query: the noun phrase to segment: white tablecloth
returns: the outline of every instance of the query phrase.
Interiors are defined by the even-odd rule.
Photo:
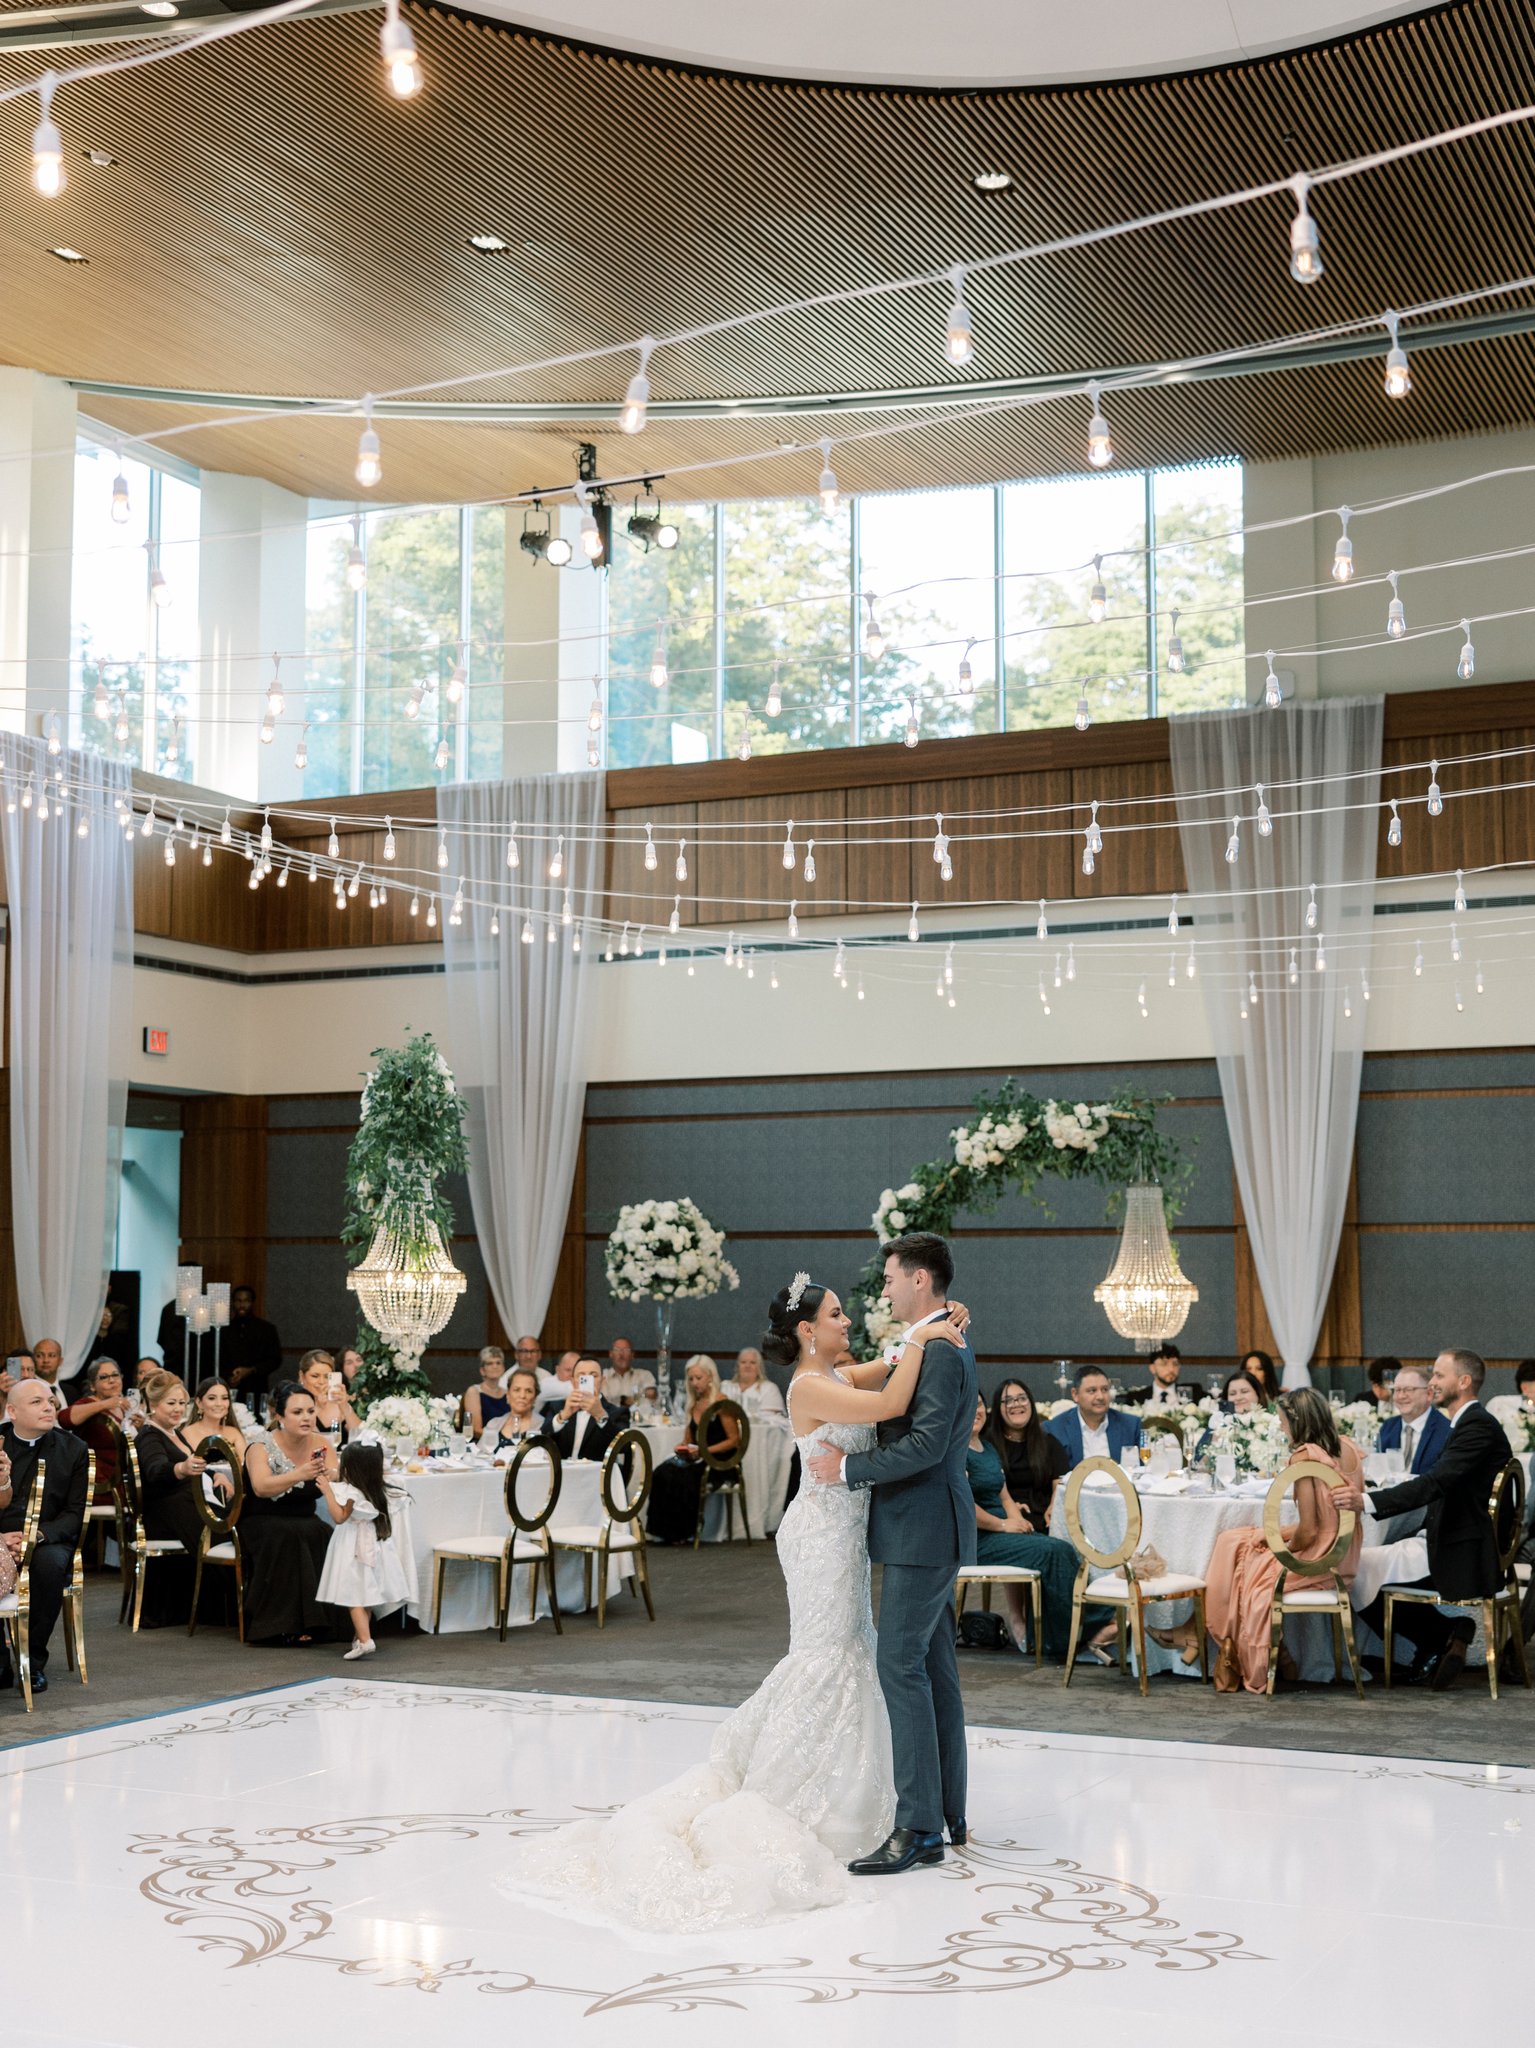
[[[749,1531],[755,1541],[775,1532],[783,1515],[793,1448],[792,1432],[785,1426],[754,1421],[744,1463],[744,1474],[749,1512]],[[683,1436],[683,1426],[675,1424],[646,1425],[640,1432],[648,1439],[656,1465],[672,1455]],[[707,1543],[727,1540],[725,1504],[722,1498],[714,1498],[706,1506],[704,1539]],[[735,1537],[740,1540],[743,1533],[738,1515],[734,1520]]]
[[[419,1579],[419,1601],[408,1610],[428,1629],[431,1621],[432,1553],[435,1543],[448,1538],[499,1533],[507,1527],[504,1506],[505,1468],[487,1469],[481,1464],[476,1469],[398,1474],[410,1497],[410,1536]],[[450,1563],[445,1574],[440,1633],[467,1632],[491,1628],[496,1622],[496,1574],[490,1566]],[[599,1463],[573,1459],[563,1464],[561,1495],[550,1529],[597,1523],[601,1515]],[[568,1552],[557,1559],[556,1584],[562,1613],[581,1611],[583,1589],[583,1560]],[[536,1513],[547,1492],[547,1464],[531,1459],[522,1469],[518,1495],[525,1512]],[[508,1624],[520,1626],[528,1622],[529,1566],[515,1567]],[[616,1558],[610,1566],[609,1598],[633,1566]],[[541,1580],[538,1613],[548,1615],[547,1595]]]
[[[1141,1494],[1142,1545],[1157,1549],[1171,1571],[1205,1578],[1218,1536],[1227,1529],[1262,1526],[1264,1497],[1233,1492],[1171,1495]],[[1125,1506],[1118,1488],[1108,1484],[1101,1488],[1089,1484],[1082,1490],[1080,1511],[1084,1537],[1098,1550],[1111,1551],[1124,1539]],[[1330,1624],[1320,1617],[1289,1616],[1285,1624],[1286,1639],[1305,1679],[1323,1682],[1333,1674]],[[1181,1651],[1165,1649],[1147,1638],[1148,1671],[1199,1677],[1199,1665],[1183,1665]],[[1191,1601],[1148,1605],[1148,1625],[1169,1628],[1192,1614]],[[1063,1505],[1064,1487],[1057,1490],[1050,1533],[1068,1542]]]

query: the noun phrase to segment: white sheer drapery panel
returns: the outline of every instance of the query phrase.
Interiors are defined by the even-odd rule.
[[[605,777],[598,771],[445,786],[438,791],[438,824],[447,832],[452,869],[481,907],[465,908],[461,926],[443,921],[449,983],[447,1053],[467,1107],[470,1195],[485,1271],[503,1326],[513,1335],[540,1332],[553,1288],[578,1152],[589,1056],[590,975],[597,953],[588,920],[602,909]],[[564,874],[550,881],[547,870],[562,834]],[[521,865],[509,870],[505,850],[515,827]],[[500,936],[490,936],[492,902],[500,904]],[[532,916],[534,943],[522,943],[523,921]],[[580,931],[582,952],[573,952],[572,937]],[[573,923],[560,922],[568,900]]]
[[[1371,963],[1383,701],[1378,697],[1174,718],[1171,722],[1172,768],[1196,934],[1213,940],[1201,983],[1217,1059],[1239,1190],[1264,1303],[1282,1357],[1285,1386],[1310,1384],[1309,1365],[1326,1304],[1343,1222],[1353,1154],[1366,1016],[1360,981]],[[1257,830],[1259,783],[1274,819],[1271,837]],[[1240,854],[1234,864],[1225,858],[1233,817],[1240,817]],[[1313,883],[1318,911],[1314,930],[1305,921]],[[1196,793],[1224,789],[1241,793],[1221,800]],[[1260,1000],[1245,1000],[1250,975]],[[1292,947],[1299,980],[1289,981]],[[1316,970],[1319,937],[1326,965]]]
[[[127,768],[102,756],[69,750],[53,758],[36,738],[0,732],[4,793],[0,816],[8,908],[10,1032],[10,1149],[14,1243],[19,1306],[28,1343],[56,1337],[68,1375],[91,1355],[106,1295],[117,1215],[126,1106],[132,958],[132,856],[115,803],[132,797]],[[64,769],[64,789],[51,780],[55,766]],[[20,802],[30,776],[32,803]]]

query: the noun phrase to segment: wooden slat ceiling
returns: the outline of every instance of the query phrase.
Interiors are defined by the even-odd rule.
[[[1535,99],[1535,13],[1513,0],[1469,0],[1334,44],[1226,69],[1085,88],[937,95],[704,75],[564,45],[432,8],[411,10],[430,83],[420,101],[401,107],[382,91],[375,14],[321,18],[250,33],[184,58],[66,90],[56,108],[70,154],[68,192],[50,205],[24,183],[33,103],[0,107],[9,206],[0,228],[0,357],[61,375],[200,389],[349,396],[670,330],[736,310],[960,260],[1294,172]],[[1304,292],[1286,274],[1288,204],[1275,201],[974,281],[979,378],[1079,372],[1247,343],[1535,271],[1535,130],[1522,126],[1319,194],[1326,276]],[[1247,460],[1500,428],[1535,417],[1535,348],[1522,336],[1422,354],[1410,402],[1384,400],[1378,360],[1120,396],[1112,409],[1120,461],[1139,467],[1235,454]],[[819,461],[754,451],[868,423],[861,415],[655,423],[637,445],[616,434],[613,413],[630,361],[474,385],[470,397],[591,403],[586,427],[389,423],[384,491],[392,500],[490,497],[570,477],[575,439],[597,439],[604,471],[740,457],[674,497],[806,493]],[[935,291],[780,321],[656,355],[656,396],[700,399],[895,388],[940,382],[944,292]],[[1055,473],[1082,466],[1080,400],[963,422],[927,415],[908,431],[838,453],[844,486],[863,490]],[[199,465],[257,472],[302,492],[350,497],[356,421],[228,421],[227,417],[170,444]],[[90,399],[87,410],[132,433],[189,420],[157,405]],[[1018,180],[1000,200],[975,194],[971,172],[1000,163]],[[503,233],[512,252],[479,257],[465,243],[476,228]],[[56,241],[84,250],[90,267],[67,268],[45,252]],[[0,76],[29,76],[38,58],[8,54]],[[112,150],[112,169],[90,167],[84,147]]]

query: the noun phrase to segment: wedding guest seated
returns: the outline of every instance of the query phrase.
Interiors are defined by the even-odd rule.
[[[716,1363],[704,1354],[689,1359],[685,1379],[688,1408],[684,1436],[673,1455],[655,1467],[646,1530],[651,1539],[668,1544],[691,1542],[696,1532],[704,1473],[698,1461],[698,1431],[704,1414],[722,1396]],[[733,1417],[717,1416],[711,1424],[707,1443],[711,1449],[732,1449],[740,1440],[739,1426]]]
[[[545,1415],[555,1414],[563,1407],[570,1390],[576,1367],[582,1355],[574,1350],[561,1353],[553,1374],[542,1380],[541,1387],[540,1412]]]
[[[96,1457],[93,1505],[111,1502],[117,1481],[119,1434],[127,1424],[127,1402],[121,1371],[115,1359],[101,1357],[93,1360],[82,1377],[82,1389],[58,1417],[61,1425],[80,1437]]]
[[[37,1540],[30,1569],[29,1657],[33,1692],[45,1690],[49,1641],[58,1617],[84,1524],[89,1452],[82,1440],[57,1427],[57,1413],[48,1384],[35,1377],[16,1381],[6,1399],[6,1422],[0,1430],[0,1456],[9,1466],[10,1499],[0,1496],[0,1539],[15,1560],[23,1550],[25,1517],[39,1457],[46,1467]],[[9,1662],[0,1662],[0,1690],[15,1683]],[[4,1639],[0,1638],[0,1661],[7,1657]]]
[[[754,1424],[765,1419],[771,1422],[787,1423],[787,1413],[783,1395],[775,1383],[766,1376],[761,1352],[752,1346],[738,1352],[735,1379],[724,1383],[722,1390],[726,1398],[736,1401]]]
[[[503,1417],[508,1411],[508,1396],[503,1390],[503,1381],[507,1379],[504,1353],[499,1347],[487,1345],[478,1354],[479,1381],[464,1392],[462,1399],[465,1424],[477,1441],[487,1426]],[[538,1384],[536,1369],[534,1375],[535,1389]]]
[[[41,1338],[32,1346],[30,1355],[35,1377],[48,1387],[56,1412],[62,1411],[67,1402],[67,1397],[59,1382],[63,1359],[62,1348],[54,1338]]]
[[[364,1361],[361,1353],[351,1345],[338,1345],[330,1348],[344,1382],[347,1394],[351,1398],[359,1374],[363,1371]]]
[[[523,1335],[515,1341],[513,1363],[518,1367],[535,1371],[542,1389],[547,1390],[553,1376],[543,1365],[541,1343],[537,1336]]]
[[[1214,1686],[1220,1691],[1266,1692],[1271,1605],[1281,1566],[1260,1528],[1227,1529],[1218,1536],[1207,1571],[1207,1620],[1218,1649]],[[1340,1437],[1328,1400],[1313,1388],[1282,1392],[1275,1407],[1295,1457],[1316,1460],[1340,1472],[1349,1488],[1358,1485],[1363,1463],[1351,1439]],[[1344,1495],[1315,1480],[1300,1480],[1292,1490],[1299,1521],[1286,1537],[1292,1556],[1307,1561],[1324,1556],[1338,1536],[1340,1506],[1352,1504]],[[1336,1574],[1306,1580],[1304,1591],[1330,1591],[1340,1582],[1346,1588],[1356,1572],[1363,1536],[1362,1518]],[[1198,1648],[1193,1621],[1174,1631],[1151,1631],[1163,1647],[1182,1647],[1186,1664],[1197,1660]],[[1288,1680],[1297,1676],[1292,1656],[1281,1646],[1277,1669]]]
[[[1227,1376],[1220,1389],[1219,1404],[1223,1412],[1238,1415],[1253,1414],[1268,1405],[1261,1384],[1244,1369],[1239,1369]]]
[[[1429,1586],[1450,1602],[1475,1602],[1491,1596],[1499,1587],[1498,1547],[1489,1510],[1491,1485],[1510,1457],[1508,1438],[1479,1399],[1487,1369],[1479,1354],[1455,1348],[1438,1354],[1430,1378],[1431,1399],[1450,1426],[1451,1436],[1432,1469],[1374,1492],[1370,1498],[1378,1520],[1420,1507],[1427,1509],[1425,1524],[1429,1569],[1427,1578],[1409,1583]],[[1437,1606],[1403,1601],[1394,1607],[1394,1631],[1415,1647],[1411,1679],[1441,1691],[1454,1683],[1463,1668],[1475,1626],[1468,1617],[1448,1618]],[[1377,1634],[1384,1634],[1384,1590],[1360,1615]],[[1363,1507],[1363,1487],[1355,1484],[1346,1504]]]
[[[1124,1405],[1144,1408],[1177,1407],[1194,1403],[1202,1398],[1203,1390],[1194,1382],[1180,1380],[1181,1354],[1176,1344],[1164,1341],[1149,1359],[1150,1383],[1130,1390],[1124,1397]]]
[[[647,1369],[635,1365],[633,1346],[627,1338],[621,1336],[614,1339],[609,1351],[609,1366],[603,1377],[603,1393],[608,1401],[631,1408],[643,1392],[655,1388],[654,1374]]]
[[[314,1349],[304,1353],[298,1363],[297,1382],[311,1394],[315,1405],[317,1430],[331,1443],[337,1446],[361,1426],[360,1419],[352,1405],[331,1354],[323,1350]]]
[[[1363,1397],[1377,1407],[1390,1412],[1392,1399],[1391,1386],[1395,1376],[1402,1369],[1400,1360],[1393,1357],[1382,1357],[1371,1360],[1366,1369],[1366,1386]]]
[[[182,1433],[196,1447],[208,1436],[218,1436],[228,1448],[234,1463],[243,1467],[247,1440],[234,1418],[232,1389],[223,1380],[208,1378],[199,1383]]]
[[[319,1496],[316,1476],[322,1469],[333,1481],[339,1473],[335,1451],[317,1431],[314,1396],[295,1381],[280,1382],[270,1400],[271,1427],[246,1450],[247,1499],[240,1523],[241,1546],[247,1561],[245,1606],[247,1643],[278,1639],[301,1642],[337,1636],[351,1625],[345,1612],[320,1601],[317,1591],[332,1527],[315,1513]]]
[[[1260,1406],[1271,1407],[1276,1403],[1281,1389],[1279,1372],[1271,1355],[1260,1349],[1252,1349],[1244,1355],[1237,1370],[1247,1375],[1260,1390]]]
[[[537,1413],[539,1379],[535,1370],[516,1367],[507,1379],[506,1410],[487,1422],[479,1439],[479,1451],[492,1456],[514,1449],[525,1437],[538,1434],[545,1425]]]
[[[144,1504],[143,1515],[145,1534],[152,1539],[180,1541],[186,1558],[158,1558],[145,1579],[141,1626],[151,1628],[186,1621],[192,1582],[192,1564],[204,1526],[197,1506],[205,1470],[223,1492],[231,1490],[227,1475],[197,1455],[196,1442],[184,1428],[190,1405],[185,1385],[177,1375],[162,1370],[149,1380],[144,1388],[145,1416],[134,1438]],[[204,1594],[216,1603],[209,1619],[217,1618],[218,1589],[207,1581]]]
[[[1062,1441],[1048,1430],[1036,1407],[1031,1392],[1023,1382],[1013,1379],[1004,1381],[994,1396],[986,1436],[1001,1461],[1007,1493],[1016,1505],[1031,1533],[1048,1533],[1055,1488],[1070,1470],[1069,1456]]]
[[[579,1357],[563,1405],[552,1415],[546,1411],[541,1429],[565,1461],[575,1458],[600,1461],[625,1424],[624,1410],[602,1398],[600,1368],[594,1359]]]
[[[1376,1445],[1381,1452],[1401,1451],[1405,1473],[1412,1476],[1431,1470],[1450,1440],[1451,1428],[1442,1413],[1432,1405],[1429,1374],[1419,1366],[1402,1366],[1398,1371],[1391,1391],[1395,1413],[1381,1424]]]
[[[992,1432],[1000,1425],[1000,1410],[989,1426],[985,1400],[978,1399],[966,1464],[977,1524],[977,1565],[1024,1566],[1041,1574],[1044,1653],[1053,1662],[1064,1662],[1069,1641],[1077,1558],[1073,1545],[1036,1531],[1030,1518],[1018,1507],[1005,1483],[1004,1466]],[[1100,1605],[1083,1608],[1084,1649],[1091,1662],[1110,1662],[1106,1646],[1116,1638],[1113,1610]],[[1017,1581],[1002,1585],[1012,1643],[1022,1652],[1026,1649],[1024,1589]]]
[[[1515,1366],[1515,1392],[1528,1406],[1535,1406],[1535,1359],[1522,1359]]]
[[[1055,1415],[1045,1427],[1064,1447],[1071,1468],[1089,1457],[1104,1456],[1118,1461],[1124,1450],[1138,1446],[1141,1434],[1139,1421],[1112,1408],[1112,1383],[1102,1366],[1079,1365],[1073,1379],[1073,1410]]]

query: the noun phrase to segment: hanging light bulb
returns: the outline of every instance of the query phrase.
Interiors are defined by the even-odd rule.
[[[744,722],[741,736],[737,748],[737,758],[743,762],[749,762],[752,756],[751,733],[750,719],[749,715]]]
[[[436,929],[438,922],[436,903],[435,897],[431,895],[428,899],[426,918],[425,922],[428,929]]]
[[[563,835],[558,835],[556,849],[547,869],[549,880],[558,881],[563,877],[564,871],[563,844]]]
[[[601,735],[603,724],[603,712],[600,677],[594,677],[594,695],[587,722],[589,732],[594,736]]]
[[[449,704],[458,705],[463,698],[467,681],[463,642],[456,641],[456,655],[453,667],[444,688],[444,697]]]
[[[1416,978],[1421,978],[1423,970],[1424,958],[1420,941],[1417,946],[1413,966],[1413,973]]]
[[[975,691],[972,665],[970,659],[970,651],[977,642],[972,638],[968,643],[959,663],[957,675],[957,687],[961,703],[966,709],[974,705]]]
[[[1463,870],[1456,869],[1456,888],[1453,906],[1454,911],[1458,914],[1464,914],[1467,910],[1467,901],[1464,889],[1463,878]]]
[[[1442,791],[1437,779],[1438,762],[1435,758],[1431,763],[1431,777],[1426,796],[1426,808],[1431,817],[1441,816],[1444,807]]]
[[[1399,340],[1399,315],[1393,311],[1383,315],[1383,323],[1390,337],[1390,346],[1386,355],[1384,371],[1384,391],[1389,398],[1400,399],[1410,395],[1412,386],[1406,353]]]
[[[329,822],[329,832],[327,842],[327,857],[333,861],[339,857],[340,847],[336,820],[333,816]],[[224,831],[224,843],[228,843],[228,821],[226,816]]]
[[[1240,816],[1233,816],[1231,833],[1225,849],[1225,859],[1228,864],[1234,866],[1240,858]]]
[[[1175,989],[1177,982],[1177,958],[1176,953],[1170,951],[1169,956],[1167,975],[1167,983],[1170,989]]]
[[[110,505],[110,515],[114,524],[123,525],[128,522],[131,511],[129,487],[124,468],[123,451],[120,443],[117,452],[117,468],[112,485]]]
[[[1271,647],[1266,652],[1267,671],[1264,689],[1264,699],[1266,707],[1270,709],[1279,708],[1282,702],[1282,690],[1280,681],[1274,668],[1274,651]]]
[[[534,943],[535,935],[533,925],[530,917],[525,915],[520,935],[521,943],[530,946]],[[627,943],[624,950],[627,954]]]
[[[782,703],[779,672],[779,665],[775,662],[764,708],[765,718],[772,719],[778,717],[782,709]]]
[[[666,686],[669,674],[667,660],[667,630],[664,622],[659,630],[649,674],[650,684],[658,690]]]
[[[1400,641],[1407,631],[1404,606],[1398,594],[1398,572],[1393,570],[1387,573],[1392,595],[1388,607],[1386,630],[1389,637]]]
[[[349,899],[355,900],[359,893],[362,873],[362,863],[358,862],[356,869],[347,886],[346,892]],[[338,875],[338,888],[341,879]]]
[[[1398,799],[1389,799],[1390,819],[1387,834],[1387,843],[1393,847],[1401,846],[1402,841],[1402,826],[1398,810]]]
[[[46,198],[55,198],[64,190],[66,183],[62,138],[51,114],[52,99],[58,82],[56,73],[51,70],[44,73],[39,81],[40,118],[33,132],[32,145],[32,183],[38,194]]]
[[[601,765],[601,745],[599,736],[589,732],[587,743],[587,762],[589,767],[595,769]]]
[[[920,732],[918,713],[918,699],[914,696],[908,700],[908,716],[903,733],[903,743],[908,748],[914,748],[919,744]]]
[[[1195,941],[1191,935],[1185,966],[1185,974],[1187,979],[1192,980],[1196,978],[1197,972]]]
[[[658,865],[658,854],[653,839],[653,826],[647,823],[645,830],[646,837],[643,853],[643,864],[646,872],[656,872]]]
[[[1102,832],[1097,820],[1099,800],[1092,800],[1090,805],[1091,817],[1087,832],[1088,842],[1095,854],[1103,851],[1103,841]]]
[[[386,0],[385,19],[380,32],[380,43],[390,91],[397,99],[408,99],[420,92],[424,81],[414,38],[408,24],[400,18],[398,0]]]
[[[833,964],[833,972],[834,978],[841,979],[845,978],[845,943],[840,937],[837,941]]]
[[[308,764],[307,735],[311,723],[305,720],[294,754],[294,767],[299,773],[305,771]]]
[[[953,298],[947,318],[943,353],[947,362],[954,368],[967,368],[973,361],[975,352],[971,315],[964,294],[965,273],[962,267],[956,265],[950,272],[953,288]]]
[[[1260,837],[1267,838],[1271,836],[1273,831],[1273,820],[1265,799],[1264,786],[1260,783],[1254,786],[1257,799],[1256,828]]]
[[[1475,674],[1475,651],[1470,635],[1470,621],[1462,618],[1460,625],[1465,637],[1464,643],[1457,662],[1457,676],[1463,680],[1470,680]]]
[[[1041,971],[1038,978],[1038,993],[1043,1013],[1047,1018],[1052,1013],[1045,986],[1044,976]]]
[[[863,657],[870,664],[876,664],[885,652],[886,642],[878,621],[875,608],[875,597],[873,593],[865,593],[865,601],[868,611],[862,646]]]
[[[434,772],[441,772],[448,767],[450,758],[450,749],[448,737],[444,733],[439,739],[434,755],[433,764]]]
[[[1452,960],[1458,963],[1462,956],[1462,949],[1458,934],[1458,927],[1453,920],[1450,929],[1450,950]]]
[[[914,943],[918,942],[920,935],[918,917],[918,904],[913,902],[907,929],[907,941]]]
[[[797,900],[791,901],[787,922],[787,929],[788,937],[792,940],[797,939],[799,935],[799,923],[797,915]]]
[[[1342,529],[1336,544],[1331,569],[1331,577],[1338,583],[1348,583],[1354,576],[1353,545],[1348,533],[1348,525],[1352,509],[1345,505],[1339,509]]]
[[[1291,183],[1297,202],[1297,211],[1290,228],[1290,274],[1297,283],[1308,285],[1319,280],[1323,274],[1317,227],[1308,210],[1309,179],[1300,174]]]
[[[361,518],[354,515],[352,522],[352,538],[348,550],[345,569],[345,581],[348,589],[355,593],[365,589],[367,582],[367,565],[361,542]]]
[[[125,746],[128,742],[131,730],[126,708],[126,692],[120,694],[118,708],[114,724],[114,740],[120,746]]]
[[[832,516],[837,512],[839,500],[838,480],[831,464],[831,440],[827,438],[820,442],[823,458],[823,465],[818,481],[818,491],[820,507],[823,516]]]
[[[1316,898],[1317,884],[1309,884],[1309,900],[1306,908],[1304,920],[1307,929],[1314,930],[1318,923],[1318,908]]]
[[[110,702],[104,681],[98,677],[93,693],[92,708],[93,715],[98,719],[104,721],[108,718],[110,710]]]
[[[1080,732],[1086,732],[1092,723],[1090,708],[1084,684],[1078,700],[1074,720],[1075,729]]]
[[[1371,1000],[1371,992],[1367,974],[1361,972],[1361,992],[1363,1000],[1367,1003]]]
[[[943,973],[943,979],[946,986],[952,987],[954,980],[954,940],[947,944]]]
[[[814,856],[814,838],[807,840],[806,852],[803,867],[803,879],[808,883],[813,883],[816,879],[817,871]]]
[[[354,473],[355,480],[361,488],[374,488],[382,479],[381,444],[373,425],[373,399],[369,394],[364,401],[364,426],[360,435]]]
[[[688,880],[688,864],[686,858],[686,840],[683,838],[678,840],[678,849],[674,867],[675,879],[680,882]]]
[[[1137,995],[1137,999],[1141,1015],[1144,1019],[1150,1016],[1147,1001],[1146,985],[1144,979],[1140,984]]]
[[[440,870],[446,870],[449,864],[449,857],[445,831],[440,830],[439,843],[436,854],[436,864]]]
[[[1182,640],[1178,630],[1179,608],[1173,607],[1170,614],[1171,630],[1168,643],[1167,666],[1170,673],[1181,674],[1185,671],[1185,658]]]
[[[152,540],[144,543],[148,553],[150,566],[149,593],[152,604],[162,610],[172,603],[172,592],[160,566],[157,546]]]
[[[275,717],[280,717],[285,709],[285,700],[280,678],[281,656],[273,655],[273,674],[266,693],[266,703],[268,711]]]
[[[520,865],[520,854],[516,837],[517,826],[514,821],[507,843],[505,863],[509,870],[516,870]]]
[[[1167,927],[1169,935],[1175,938],[1179,935],[1180,923],[1178,908],[1178,897],[1176,893],[1171,896]]]
[[[1053,976],[1053,985],[1056,990],[1060,990],[1063,984],[1062,979],[1062,957],[1059,951],[1055,953]]]
[[[588,561],[594,566],[601,563],[604,553],[603,539],[600,527],[583,491],[579,491],[579,501],[582,507],[579,535],[581,548]]]
[[[275,738],[275,725],[271,713],[267,712],[263,717],[258,735],[260,742],[265,745],[271,745]]]
[[[1096,625],[1101,624],[1106,616],[1107,604],[1106,588],[1102,576],[1102,555],[1095,555],[1093,559],[1095,579],[1091,587],[1088,605],[1088,614],[1091,622]]]
[[[207,868],[212,866],[213,857],[212,843],[211,839],[204,841],[202,852],[202,865]]]
[[[1485,988],[1483,974],[1480,962],[1476,964],[1475,979],[1475,991],[1479,997],[1484,994]]]
[[[1076,972],[1074,956],[1074,943],[1069,942],[1067,951],[1066,974],[1067,983],[1074,983],[1076,976]]]
[[[563,892],[561,912],[561,924],[565,927],[573,926],[573,908],[571,890],[567,887]]]
[[[1325,934],[1318,932],[1314,960],[1314,971],[1320,973],[1326,971]]]
[[[623,927],[620,941],[619,950],[620,957],[628,957],[630,949],[629,940],[630,921],[626,920]],[[727,945],[727,965],[729,962],[732,948]]]
[[[1040,898],[1035,936],[1038,941],[1043,942],[1049,938],[1049,928],[1046,907],[1046,899]]]
[[[645,427],[651,389],[647,373],[649,360],[655,344],[653,338],[645,337],[639,343],[640,364],[636,372],[629,382],[619,417],[620,428],[626,435],[638,435]]]
[[[1345,1019],[1350,1019],[1353,1013],[1350,988],[1346,985],[1343,1000],[1343,1015]]]
[[[1254,972],[1250,971],[1247,998],[1250,1005],[1257,1006],[1260,1001],[1260,995],[1257,986]]]
[[[1299,980],[1298,957],[1298,949],[1292,946],[1289,950],[1288,979],[1291,986],[1297,986]]]
[[[795,865],[797,856],[793,836],[793,822],[791,818],[786,825],[786,835],[782,850],[782,866],[787,871],[791,871]]]
[[[1092,411],[1088,427],[1088,445],[1087,452],[1089,464],[1096,468],[1105,468],[1112,462],[1114,453],[1108,424],[1101,407],[1100,386],[1092,381],[1087,390]]]

